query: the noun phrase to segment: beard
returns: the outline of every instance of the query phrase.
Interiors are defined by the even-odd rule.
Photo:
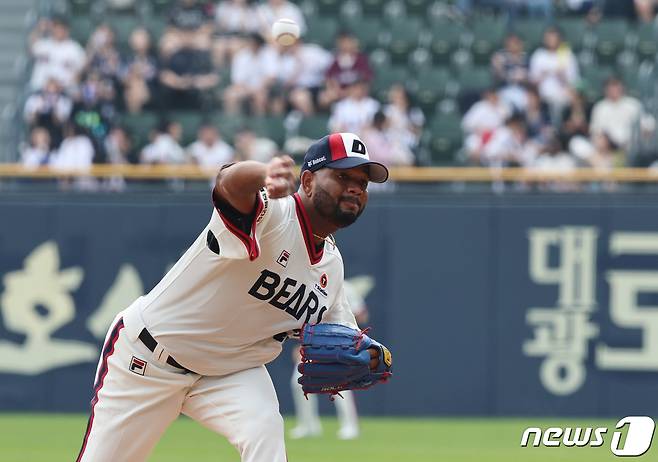
[[[357,212],[341,210],[340,203],[342,201],[352,202],[360,207],[361,205],[357,199],[342,197],[336,200],[325,190],[318,186],[315,194],[312,197],[312,202],[314,207],[318,214],[339,228],[344,228],[354,223],[362,213],[366,207],[360,208]]]

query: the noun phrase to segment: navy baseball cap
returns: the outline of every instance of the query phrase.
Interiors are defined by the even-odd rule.
[[[304,160],[301,168],[301,172],[308,170],[313,172],[322,168],[326,167],[334,169],[347,169],[363,165],[369,165],[369,180],[376,183],[382,183],[386,181],[389,175],[388,169],[383,164],[376,162],[370,160],[366,147],[362,140],[356,135],[352,133],[334,133],[324,137],[312,144],[305,153]]]

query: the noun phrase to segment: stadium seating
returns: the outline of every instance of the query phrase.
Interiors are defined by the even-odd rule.
[[[183,132],[181,143],[184,146],[193,142],[197,134],[197,129],[204,119],[204,115],[197,111],[172,111],[167,114],[167,119],[178,122],[181,124]]]
[[[235,133],[239,130],[248,126],[246,117],[232,114],[228,114],[220,111],[210,114],[209,119],[219,130],[223,137],[227,142],[232,143],[234,139]]]
[[[591,30],[596,38],[596,51],[598,62],[604,64],[613,64],[616,56],[624,46],[628,33],[628,25],[625,20],[611,19],[600,23]]]
[[[475,18],[470,27],[472,37],[471,40],[470,50],[472,54],[474,63],[481,65],[489,64],[491,56],[493,53],[502,47],[505,33],[505,24],[502,19],[494,16],[484,16]]]
[[[372,85],[371,91],[374,96],[381,101],[386,101],[388,90],[390,86],[396,83],[405,84],[408,76],[408,70],[406,66],[398,65],[390,68],[385,72],[378,72],[376,75]]]
[[[338,27],[337,20],[333,18],[316,16],[308,19],[308,28],[304,40],[308,42],[318,44],[327,49],[333,49],[335,44],[335,38],[338,31]]]
[[[345,19],[344,28],[354,34],[359,40],[362,48],[366,51],[371,51],[377,47],[380,33],[381,31],[381,21],[375,18],[361,17]]]
[[[442,63],[444,64],[449,62],[453,52],[460,46],[461,40],[465,30],[463,26],[459,24],[450,22],[436,23],[431,25],[430,34],[430,50],[432,51],[434,62],[438,64]]]
[[[430,121],[428,129],[424,138],[424,143],[429,149],[431,163],[435,165],[445,165],[454,164],[455,158],[455,152],[461,147],[462,143],[461,117],[460,114],[453,112],[439,114]]]
[[[70,31],[71,37],[82,44],[86,43],[86,42],[94,28],[94,23],[88,15],[76,15],[69,18]]]
[[[583,85],[584,85],[583,90],[587,100],[592,103],[600,99],[603,93],[603,86],[606,79],[615,73],[614,67],[609,66],[592,66],[588,67],[581,68],[581,74]]]
[[[304,117],[301,122],[298,131],[298,135],[314,139],[318,139],[327,134],[326,133],[328,124],[328,116],[324,115],[316,115],[312,116]]]
[[[656,43],[657,37],[655,24],[643,24],[636,28],[637,40],[635,50],[640,60],[654,60],[657,52],[658,51]]]
[[[161,36],[165,31],[167,27],[167,19],[159,15],[152,15],[146,17],[144,21],[143,26],[148,30],[152,37],[156,38]]]
[[[368,53],[375,75],[371,88],[371,94],[385,104],[391,84],[402,83],[410,91],[412,102],[423,110],[429,122],[422,142],[425,158],[434,163],[454,162],[454,153],[461,145],[460,115],[483,89],[494,84],[489,67],[492,54],[503,46],[505,35],[510,31],[517,33],[525,42],[526,51],[530,54],[541,44],[547,23],[544,19],[520,17],[511,22],[503,15],[485,11],[466,18],[450,10],[452,1],[418,0],[295,0],[306,16],[308,26],[305,40],[333,50],[336,36],[341,30],[349,30],[357,36],[364,51]],[[596,26],[589,26],[583,17],[562,16],[558,7],[556,23],[579,60],[581,72],[580,87],[590,103],[602,97],[603,81],[613,73],[621,76],[630,94],[640,96],[643,88],[638,70],[641,63],[655,63],[658,33],[654,24],[631,24],[625,20],[605,17]],[[64,0],[70,20],[72,37],[84,44],[95,26],[103,20],[115,30],[119,49],[126,50],[131,31],[138,26],[145,26],[157,41],[167,27],[167,13],[176,0],[139,0],[134,11],[106,11],[105,3],[89,0]],[[272,138],[281,147],[287,136],[281,116],[256,117],[228,116],[218,111],[205,116],[185,111],[177,111],[167,115],[180,121],[184,129],[184,143],[194,138],[198,124],[206,117],[217,124],[228,141],[240,127],[250,127],[260,134]],[[119,120],[132,130],[137,145],[142,146],[159,118],[157,114],[146,112],[137,115],[123,114]],[[298,129],[299,135],[317,138],[326,131],[328,113],[303,118]],[[221,70],[220,91],[230,83],[229,66]],[[461,111],[441,111],[436,108],[451,100]]]
[[[520,19],[515,22],[512,29],[515,32],[524,40],[526,51],[530,52],[533,51],[541,45],[543,39],[543,35],[547,25],[544,20],[534,19]]]
[[[123,126],[128,128],[131,134],[133,143],[139,150],[148,143],[150,133],[157,127],[160,117],[153,112],[144,111],[140,113],[134,114],[127,113],[122,115],[120,121]]]
[[[69,0],[69,13],[76,15],[87,15],[91,14],[93,0]]]
[[[580,51],[586,44],[587,29],[584,20],[581,18],[565,18],[559,22],[559,26],[564,39],[569,45],[574,52]]]
[[[129,39],[131,34],[134,29],[141,25],[141,20],[130,14],[113,14],[105,17],[103,21],[107,22],[114,31],[116,35],[116,42],[120,50],[128,49]]]
[[[272,139],[279,147],[283,146],[285,140],[286,134],[284,127],[282,116],[262,116],[258,117],[252,117],[248,120],[247,125],[250,128],[256,133],[262,136]]]
[[[363,13],[365,15],[375,16],[379,17],[382,13],[384,6],[387,2],[384,0],[361,0],[361,4]]]
[[[390,54],[393,63],[397,64],[406,63],[410,52],[417,46],[418,42],[419,34],[422,30],[422,22],[417,18],[404,17],[388,24],[385,31],[382,36],[381,44],[386,47]]]
[[[451,78],[450,74],[445,68],[433,67],[429,67],[419,71],[414,83],[414,89],[415,99],[418,104],[425,113],[432,113],[438,102],[446,93],[446,89]]]

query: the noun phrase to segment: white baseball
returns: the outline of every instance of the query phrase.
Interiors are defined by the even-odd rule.
[[[295,43],[299,37],[300,33],[300,27],[296,22],[290,19],[282,18],[275,22],[272,26],[272,36],[276,42],[283,46],[289,46]]]

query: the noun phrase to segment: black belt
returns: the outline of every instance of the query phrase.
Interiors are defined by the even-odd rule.
[[[155,350],[158,344],[157,342],[148,331],[145,327],[140,333],[138,337],[147,348],[152,352]],[[186,371],[191,373],[191,371],[179,364],[173,357],[168,355],[166,363],[172,366]]]

